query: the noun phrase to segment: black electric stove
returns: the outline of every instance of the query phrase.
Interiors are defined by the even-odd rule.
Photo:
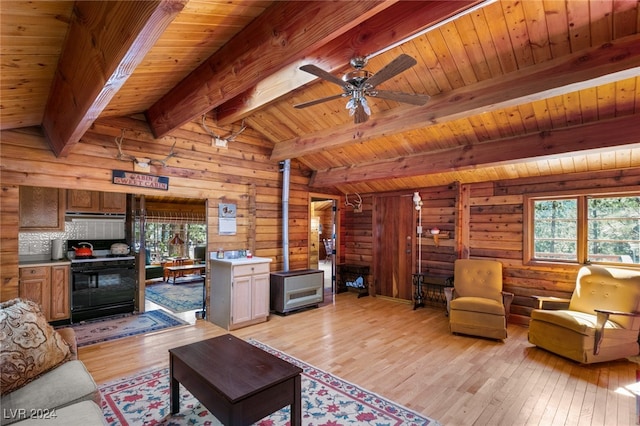
[[[68,244],[71,263],[71,322],[77,322],[100,317],[123,313],[130,313],[134,311],[134,302],[137,285],[136,263],[134,255],[111,255],[110,250],[111,245],[117,243],[127,243],[123,240],[83,240],[69,240]],[[93,247],[93,254],[89,256],[75,257],[73,248],[84,242],[90,243]]]

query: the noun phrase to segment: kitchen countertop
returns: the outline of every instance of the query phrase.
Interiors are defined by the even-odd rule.
[[[49,266],[57,266],[70,265],[71,261],[68,259],[54,260],[50,259],[24,258],[20,258],[18,266],[21,267],[26,267]]]
[[[209,260],[223,263],[227,263],[233,266],[259,263],[272,262],[272,258],[256,257],[249,258],[243,257],[239,258],[231,259],[222,259],[212,258]],[[215,252],[211,254],[215,257]]]

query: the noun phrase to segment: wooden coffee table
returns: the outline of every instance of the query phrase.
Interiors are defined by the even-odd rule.
[[[225,425],[249,425],[288,405],[291,405],[291,425],[301,425],[301,369],[244,341],[229,334],[218,337],[175,348],[169,350],[170,356],[170,405],[172,414],[179,413],[179,384],[181,384],[221,422]]]

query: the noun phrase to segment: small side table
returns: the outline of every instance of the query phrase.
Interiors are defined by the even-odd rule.
[[[420,307],[424,307],[426,301],[446,306],[446,298],[444,292],[444,287],[453,287],[453,276],[446,277],[430,275],[429,273],[417,273],[412,275],[413,284],[415,288],[414,299],[414,310]]]

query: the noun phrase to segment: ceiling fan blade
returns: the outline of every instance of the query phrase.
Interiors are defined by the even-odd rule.
[[[344,94],[339,94],[323,98],[322,98],[307,102],[294,105],[294,108],[300,109],[315,105],[321,103],[336,99],[347,96],[347,94],[343,93]]]
[[[380,90],[372,90],[371,92],[367,92],[367,95],[380,98],[399,102],[408,103],[414,105],[420,106],[425,105],[430,98],[430,95],[416,94],[412,94],[401,92],[388,91]]]
[[[320,68],[312,64],[308,64],[300,67],[299,69],[301,70],[338,85],[343,88],[352,86],[339,78]]]
[[[402,54],[393,60],[367,80],[366,85],[367,87],[372,88],[381,83],[389,79],[411,67],[415,65],[418,62],[412,57],[406,54]]]

